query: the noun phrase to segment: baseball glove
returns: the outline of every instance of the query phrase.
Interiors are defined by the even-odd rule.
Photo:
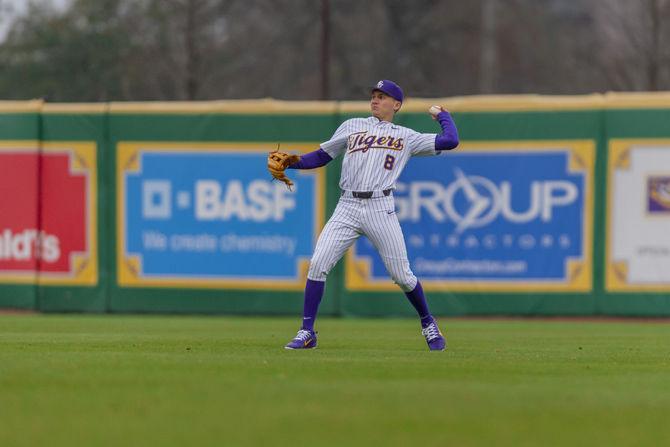
[[[280,152],[277,150],[269,153],[267,166],[269,171],[273,178],[285,183],[290,191],[293,183],[286,175],[285,171],[288,166],[299,161],[300,157],[297,155]]]

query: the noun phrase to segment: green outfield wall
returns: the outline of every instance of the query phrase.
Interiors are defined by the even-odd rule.
[[[184,103],[45,104],[40,101],[0,102],[0,307],[53,312],[135,312],[261,314],[300,314],[307,268],[318,234],[338,202],[341,158],[321,170],[289,172],[297,187],[290,193],[265,172],[265,156],[277,147],[297,153],[313,151],[347,118],[368,116],[368,102],[295,102],[254,100]],[[435,315],[603,315],[670,316],[670,94],[657,94],[613,94],[564,97],[520,96],[417,99],[406,101],[395,123],[431,134],[439,130],[426,111],[433,102],[451,110],[462,141],[458,149],[437,157],[413,157],[398,181],[395,203],[413,270],[421,280]],[[362,237],[329,274],[321,314],[348,316],[398,316],[414,314],[402,293],[388,277],[371,244]]]

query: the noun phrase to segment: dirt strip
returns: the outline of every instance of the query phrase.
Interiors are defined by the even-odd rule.
[[[614,322],[627,323],[651,323],[670,324],[670,317],[654,317],[624,316],[567,316],[492,316],[474,315],[468,316],[443,317],[447,319],[481,321],[531,321],[536,322],[540,321],[555,322],[593,322],[610,323]]]
[[[0,315],[29,315],[39,313],[35,311],[28,309],[20,309],[4,308],[0,308]]]

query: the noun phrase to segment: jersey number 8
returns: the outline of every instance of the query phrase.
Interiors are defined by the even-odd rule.
[[[395,159],[395,157],[389,154],[390,155],[386,155],[385,161],[384,164],[384,168],[388,170],[392,170],[394,165]]]

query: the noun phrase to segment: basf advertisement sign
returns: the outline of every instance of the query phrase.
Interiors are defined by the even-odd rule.
[[[323,218],[323,171],[295,172],[293,191],[289,191],[283,183],[273,182],[266,169],[268,144],[234,143],[119,143],[117,153],[117,262],[119,284],[123,286],[264,288],[295,290],[303,288],[307,268]],[[292,145],[291,150],[302,150]]]

